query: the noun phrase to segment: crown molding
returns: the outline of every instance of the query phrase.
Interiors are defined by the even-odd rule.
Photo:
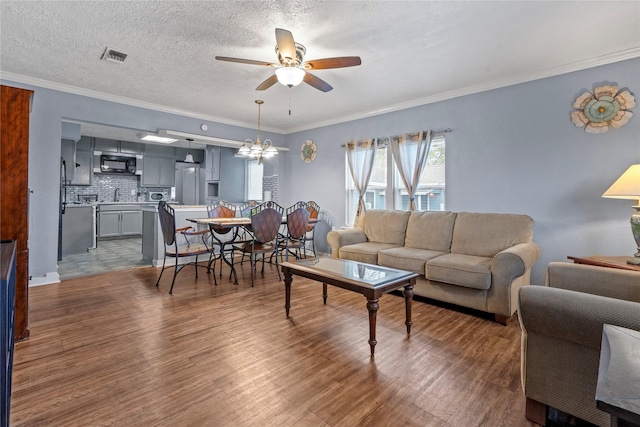
[[[0,71],[0,79],[11,81],[58,91],[102,100],[166,113],[189,117],[218,123],[246,128],[251,128],[255,127],[255,123],[249,123],[231,120],[226,118],[201,114],[157,104],[142,101],[77,87],[23,75]],[[262,130],[283,134],[283,129],[264,127],[263,125]]]
[[[438,102],[519,84],[592,68],[613,63],[640,57],[640,46],[591,59],[576,62],[536,72],[505,79],[467,87],[426,97],[403,102],[367,112],[350,115],[315,123],[311,125],[291,128],[287,129],[286,134],[294,133],[357,120],[406,109]]]

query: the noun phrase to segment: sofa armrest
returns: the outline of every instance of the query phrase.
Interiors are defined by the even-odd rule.
[[[535,242],[528,242],[515,245],[500,252],[494,256],[491,267],[491,272],[494,279],[494,283],[511,283],[515,278],[523,275],[529,270],[537,260],[540,254],[540,248]]]
[[[339,258],[339,249],[343,246],[354,244],[367,242],[367,238],[362,228],[351,228],[350,229],[332,230],[327,235],[327,241],[331,248],[332,258]]]
[[[535,332],[595,349],[599,349],[602,337],[602,325],[606,323],[624,327],[640,331],[640,303],[605,297],[567,290],[534,285],[521,288],[519,292],[518,305],[518,313],[523,333]]]
[[[604,267],[562,262],[550,262],[547,268],[545,279],[545,285],[549,287],[565,289],[613,298],[622,299],[630,301],[640,302],[640,272]]]

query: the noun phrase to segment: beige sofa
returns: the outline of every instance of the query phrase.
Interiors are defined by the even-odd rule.
[[[512,214],[435,212],[368,210],[364,215],[362,227],[332,231],[326,236],[334,258],[341,258],[411,271],[421,275],[417,280],[414,291],[418,295],[479,310],[494,314],[496,321],[505,324],[515,311],[517,294],[519,288],[529,283],[531,267],[539,257],[540,248],[532,241],[534,222],[529,216]]]
[[[595,398],[603,324],[607,323],[640,331],[640,272],[562,262],[553,262],[548,265],[545,286],[528,286],[520,290],[518,312],[522,329],[521,372],[522,385],[526,399],[526,417],[536,423],[544,426],[549,406],[599,426],[610,426],[609,415],[597,409]]]

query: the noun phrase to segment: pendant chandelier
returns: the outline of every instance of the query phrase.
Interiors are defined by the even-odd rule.
[[[273,145],[271,139],[266,139],[263,143],[260,139],[261,114],[261,105],[265,102],[262,100],[255,100],[255,103],[258,104],[258,131],[256,141],[254,142],[250,139],[246,139],[242,146],[238,150],[239,155],[246,157],[258,159],[261,164],[264,158],[270,158],[277,154],[277,150]]]

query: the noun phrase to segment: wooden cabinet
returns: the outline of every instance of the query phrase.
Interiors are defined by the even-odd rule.
[[[207,146],[206,151],[205,168],[206,166],[205,180],[210,181],[220,181],[220,160],[221,148],[218,146]]]
[[[33,91],[1,85],[0,97],[0,167],[0,234],[0,239],[5,240],[16,240],[16,275],[15,340],[21,340],[29,337],[28,318],[28,267],[29,253],[28,249],[29,201],[28,174],[29,130],[29,116]]]
[[[113,238],[142,235],[142,212],[139,208],[135,210],[125,210],[103,211],[99,212],[98,233],[98,238]]]

